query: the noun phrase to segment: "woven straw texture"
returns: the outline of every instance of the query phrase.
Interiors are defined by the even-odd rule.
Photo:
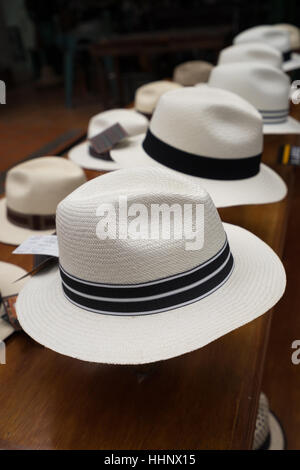
[[[222,225],[208,194],[197,185],[193,185],[187,177],[175,178],[166,171],[141,169],[134,171],[120,171],[93,180],[82,187],[61,203],[58,209],[58,233],[61,262],[64,268],[84,279],[125,283],[140,282],[185,270],[208,258],[222,246],[226,232],[235,263],[234,269],[228,280],[218,289],[206,297],[189,305],[155,314],[136,316],[115,316],[90,312],[72,304],[63,294],[59,272],[56,268],[40,273],[28,282],[18,297],[17,310],[19,321],[27,333],[42,344],[58,352],[87,361],[124,364],[146,363],[166,359],[195,350],[254,319],[272,307],[283,294],[286,282],[284,269],[278,257],[265,243],[249,232],[239,227],[226,224]],[[205,204],[205,240],[203,249],[191,256],[180,243],[162,240],[161,244],[136,240],[133,244],[127,240],[117,241],[113,248],[109,240],[104,240],[100,244],[95,238],[95,221],[93,213],[99,200],[114,203],[117,194],[122,194],[126,190],[131,200],[162,202],[166,199],[178,203],[194,200]]]
[[[51,215],[56,213],[57,204],[71,192],[86,181],[85,175],[81,168],[73,163],[63,158],[55,157],[43,157],[27,161],[16,166],[8,172],[6,182],[6,197],[0,201],[0,241],[5,243],[14,244],[20,244],[27,238],[32,235],[53,233],[54,229],[48,230],[40,230],[36,231],[15,225],[7,219],[6,210],[7,205],[10,209],[26,214]]]

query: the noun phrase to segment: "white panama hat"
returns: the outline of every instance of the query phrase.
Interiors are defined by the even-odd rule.
[[[192,86],[198,83],[205,83],[208,81],[211,71],[214,65],[206,61],[196,60],[191,61],[185,62],[176,66],[173,73],[173,78],[174,82],[178,83],[183,86]]]
[[[181,87],[181,85],[167,80],[161,80],[148,83],[140,87],[136,90],[135,97],[135,110],[145,115],[150,119],[160,98],[163,94],[167,92]]]
[[[208,193],[185,176],[173,174],[167,170],[141,168],[108,173],[90,181],[76,190],[60,203],[57,210],[57,230],[60,266],[38,273],[25,286],[19,294],[16,306],[19,321],[23,329],[34,339],[45,346],[64,355],[92,362],[123,364],[142,364],[167,359],[192,351],[253,320],[270,309],[284,293],[286,281],[285,272],[281,261],[269,246],[247,230],[230,224],[223,224]],[[98,209],[104,202],[118,211],[120,207],[120,196],[126,196],[130,215],[134,204],[143,205],[148,214],[144,220],[149,220],[152,204],[165,204],[182,208],[187,204],[202,204],[204,217],[196,232],[204,236],[202,249],[186,250],[186,238],[175,239],[172,226],[169,237],[138,239],[134,237],[98,239],[96,232],[100,219]],[[117,232],[125,227],[111,211],[107,223],[116,223]],[[162,224],[160,216],[154,229],[162,230]]]
[[[252,105],[237,95],[228,91],[210,87],[204,84],[196,87],[187,87],[166,93],[161,98],[151,121],[146,137],[141,135],[131,139],[128,146],[111,151],[111,156],[121,167],[154,166],[167,167],[173,170],[174,175],[179,172],[190,175],[191,180],[201,184],[207,189],[217,207],[275,202],[285,197],[287,189],[282,179],[270,168],[260,162],[263,144],[262,117]]]
[[[284,432],[282,427],[279,421],[275,415],[270,411],[268,399],[264,393],[260,393],[259,405],[253,444],[253,450],[284,450],[286,446],[286,441]]]
[[[300,47],[300,29],[294,25],[288,24],[278,24],[274,25],[274,27],[282,30],[288,33],[290,38],[291,50],[299,51]],[[286,72],[292,71],[300,68],[300,54],[296,52],[291,52],[291,60],[284,63],[283,67]]]
[[[257,42],[250,43],[240,44],[227,47],[220,52],[218,59],[218,65],[233,63],[246,62],[257,62],[270,65],[280,69],[282,68],[282,54],[275,48],[263,43]]]
[[[284,23],[274,24],[274,28],[278,28],[288,32],[290,39],[291,50],[296,50],[300,49],[300,30],[297,26],[290,24]]]
[[[245,62],[243,63],[236,63],[219,65],[214,68],[210,76],[209,85],[213,87],[218,87],[235,93],[245,99],[260,111],[262,115],[264,124],[264,134],[300,134],[300,123],[289,115],[289,109],[290,79],[283,71],[271,66],[253,62]]]
[[[270,25],[260,25],[246,30],[237,35],[234,39],[234,44],[241,44],[255,42],[262,42],[271,46],[280,51],[282,55],[283,59],[283,70],[288,71],[294,70],[300,67],[300,60],[298,56],[291,53],[290,33],[284,29],[275,27]]]
[[[86,181],[85,175],[82,169],[73,163],[63,158],[57,157],[41,157],[24,162],[17,165],[8,171],[5,184],[6,192],[5,198],[0,200],[0,242],[14,245],[18,245],[30,236],[35,235],[52,234],[55,230],[55,215],[57,204],[71,192]]]
[[[134,110],[126,109],[112,109],[98,114],[91,118],[88,127],[88,138],[94,137],[101,132],[118,123],[122,126],[129,136],[135,136],[141,133],[145,133],[149,124],[149,122],[147,118]],[[87,169],[108,171],[118,169],[119,167],[117,163],[103,155],[96,155],[92,150],[88,141],[87,141],[75,146],[69,151],[68,158],[80,166]],[[123,146],[127,139],[126,139],[117,145]]]
[[[18,294],[20,290],[28,279],[24,279],[14,282],[26,274],[25,270],[13,264],[4,262],[0,262],[0,293],[2,298]],[[3,306],[1,303],[0,308],[0,341],[2,341],[12,334],[14,330],[13,326],[4,319],[2,317],[4,313]]]

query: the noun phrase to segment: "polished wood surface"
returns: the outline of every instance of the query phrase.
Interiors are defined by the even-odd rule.
[[[0,367],[0,448],[53,449],[244,449],[251,448],[271,319],[271,312],[234,331],[201,349],[174,359],[144,366],[115,366],[87,363],[60,355],[37,344],[23,333],[16,334],[7,341],[7,364]],[[262,238],[281,256],[291,196],[291,190],[288,198],[278,203],[264,205],[233,207],[219,210],[223,220],[243,226]],[[267,138],[263,158],[281,173],[291,189],[293,180],[293,170],[289,167],[283,168],[277,164],[276,144],[282,141],[280,137]],[[30,256],[11,255],[12,247],[0,243],[0,259],[16,263],[28,269],[31,265]],[[98,172],[88,172],[88,178],[96,176]]]

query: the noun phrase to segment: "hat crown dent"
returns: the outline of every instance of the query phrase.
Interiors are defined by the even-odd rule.
[[[290,51],[291,47],[289,34],[285,31],[281,29],[268,25],[260,25],[246,30],[240,33],[236,36],[234,40],[234,44],[240,44],[250,42],[254,42],[260,41],[268,44],[276,48],[281,52],[286,52]]]
[[[229,91],[234,92],[251,103],[255,108],[262,111],[285,110],[289,109],[289,101],[290,79],[283,71],[269,65],[260,64],[252,62],[244,63],[223,64],[216,66],[211,75],[209,85],[213,87],[221,87]]]
[[[93,137],[99,133],[104,131],[113,125],[119,123],[124,129],[130,137],[146,132],[148,125],[148,121],[146,117],[139,113],[133,110],[123,109],[114,109],[112,110],[104,111],[92,117],[89,122],[88,131],[88,137]]]
[[[133,170],[122,170],[93,179],[76,190],[61,202],[57,208],[56,221],[60,258],[60,263],[64,270],[75,277],[92,282],[114,284],[136,284],[155,280],[187,271],[215,256],[225,243],[226,237],[223,226],[217,211],[209,195],[205,190],[185,176],[175,176],[167,170],[142,168]],[[138,240],[128,237],[124,239],[100,239],[96,232],[101,216],[96,214],[100,204],[112,204],[116,212],[116,219],[112,216],[109,221],[117,220],[117,231],[119,227],[118,211],[119,207],[119,196],[126,196],[128,210],[134,204],[142,204],[148,212],[149,227],[152,204],[167,204],[169,208],[175,204],[180,205],[183,214],[184,204],[191,204],[195,215],[196,204],[204,204],[204,216],[203,225],[197,227],[199,231],[204,230],[204,247],[195,251],[186,250],[186,238],[174,240],[172,228],[170,239],[152,239]],[[133,219],[129,216],[128,223]]]
[[[59,157],[41,157],[24,162],[18,165],[8,171],[5,185],[6,187],[6,199],[7,207],[13,210],[24,214],[45,215],[54,215],[59,202],[75,189],[86,181],[85,175],[82,169],[70,161]]]
[[[257,155],[261,153],[263,144],[262,123],[262,118],[255,108],[246,101],[235,94],[224,90],[210,87],[206,85],[202,85],[195,87],[188,87],[166,93],[160,100],[150,123],[150,131],[159,139],[171,146],[194,155],[223,159],[239,159]]]
[[[250,43],[245,43],[233,45],[226,48],[221,51],[218,60],[218,65],[237,62],[257,62],[272,65],[277,68],[282,68],[282,56],[278,50],[272,47],[267,44],[256,42]]]

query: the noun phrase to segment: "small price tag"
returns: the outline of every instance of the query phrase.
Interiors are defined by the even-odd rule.
[[[115,145],[128,136],[128,134],[122,126],[118,122],[110,127],[101,132],[95,136],[89,139],[90,144],[93,150],[98,154],[105,154],[111,150]]]
[[[279,159],[282,164],[287,165],[291,165],[300,166],[300,147],[298,146],[292,146],[289,144],[285,144],[287,145],[282,146],[280,150]]]
[[[54,257],[58,257],[59,255],[57,237],[56,235],[46,235],[44,236],[32,236],[27,239],[13,251],[13,254],[21,254],[42,255],[46,255]]]

